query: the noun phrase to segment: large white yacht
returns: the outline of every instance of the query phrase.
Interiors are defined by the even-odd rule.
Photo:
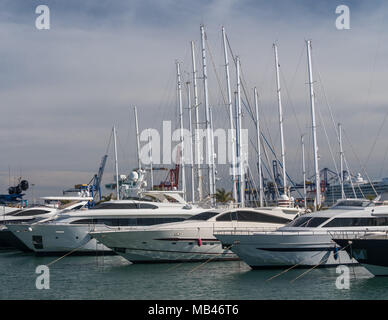
[[[147,191],[142,194],[142,198],[147,200],[113,200],[98,204],[91,209],[62,213],[55,219],[44,222],[27,225],[9,225],[9,230],[25,244],[29,248],[39,255],[61,255],[71,251],[75,254],[96,254],[96,252],[106,252],[113,253],[110,249],[90,237],[89,232],[93,230],[108,230],[113,227],[142,226],[181,221],[199,213],[205,209],[190,205],[180,196],[179,192],[169,191]]]
[[[223,246],[213,235],[215,229],[222,229],[233,230],[234,228],[243,229],[255,227],[261,229],[276,229],[291,221],[299,211],[293,208],[261,208],[255,209],[249,208],[233,209],[213,209],[194,216],[182,222],[147,227],[140,229],[121,228],[91,232],[91,236],[112,249],[128,260],[134,263],[163,262],[192,261],[215,260],[237,260],[238,258],[227,246]]]
[[[340,264],[347,264],[358,263],[350,257],[345,250],[341,250],[332,240],[331,233],[342,231],[355,231],[367,228],[371,230],[378,230],[388,228],[388,219],[377,217],[376,212],[388,213],[388,206],[381,202],[358,199],[339,200],[331,209],[307,214],[299,217],[289,224],[273,232],[262,232],[239,230],[227,231],[217,230],[214,235],[226,246],[231,246],[231,250],[250,266],[255,269],[287,267],[296,266],[300,267],[313,266],[334,266]]]
[[[67,197],[59,196],[57,197],[44,197],[40,198],[46,203],[43,205],[38,205],[26,208],[15,208],[11,211],[0,216],[0,248],[4,249],[15,248],[24,251],[29,251],[29,248],[12,233],[8,228],[10,224],[23,226],[24,227],[30,224],[54,218],[61,212],[70,212],[86,206],[89,200],[93,198],[79,197]],[[59,204],[61,200],[72,201],[64,205]]]

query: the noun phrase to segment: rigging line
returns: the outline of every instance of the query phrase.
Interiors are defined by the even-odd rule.
[[[383,160],[382,165],[379,176],[382,177],[384,169],[385,169],[385,163],[387,158],[388,152],[388,146],[387,146],[384,156]]]
[[[224,92],[222,88],[221,82],[218,74],[211,50],[210,46],[208,42],[207,37],[205,37],[206,45],[208,49],[210,60],[211,60],[214,71],[221,94],[223,102],[223,104],[227,111],[227,106],[228,106]],[[228,117],[229,119],[229,116]]]
[[[327,98],[326,93],[321,77],[318,66],[316,64],[316,68],[318,73],[318,77],[320,81],[320,83],[322,87],[322,91],[324,95],[324,96],[327,108],[328,107],[333,124],[334,130],[335,131],[337,136],[337,140],[339,141],[339,132],[336,130],[338,129],[335,123],[333,114],[332,109],[329,103]],[[348,142],[351,146],[352,150],[358,161],[360,165],[360,166],[366,175],[368,179],[368,180],[372,187],[377,196],[378,195],[375,189],[370,180],[365,168],[357,156],[350,142],[350,140],[345,131],[345,135],[348,141]],[[385,120],[388,115],[388,111],[386,114],[382,125],[384,124]],[[375,144],[377,140],[377,138],[376,137]]]
[[[364,166],[362,165],[360,160],[355,152],[353,147],[351,143],[349,137],[348,139],[347,131],[343,129],[343,131],[348,142],[355,157],[359,163],[361,168],[367,177],[368,181],[371,186],[373,190],[376,195],[377,197],[378,195],[378,194],[374,187]]]
[[[318,64],[316,63],[316,59],[314,59],[315,68],[317,72],[320,85],[322,89],[323,96],[326,104],[327,109],[328,107],[329,112],[333,125],[334,131],[336,134],[337,139],[339,142],[339,134],[337,125],[334,119],[334,117],[331,105],[326,94],[325,86],[324,85],[322,79],[321,74],[319,70]]]
[[[357,197],[354,187],[352,180],[351,174],[351,170],[350,169],[347,161],[345,156],[342,158],[344,159],[345,165],[348,171],[350,179],[350,182],[354,196],[354,198],[358,198]]]
[[[322,116],[320,109],[319,107],[318,109],[318,113],[321,124],[324,130],[324,131],[328,145],[329,149],[334,165],[337,176],[338,177],[340,177],[339,172],[334,156],[329,139],[326,128],[325,123]]]
[[[108,144],[105,154],[108,154],[109,152],[111,140],[112,140],[113,130],[110,130],[111,134],[110,132],[110,137],[108,143]]]
[[[253,114],[253,113],[249,100],[246,90],[246,85],[243,83],[246,83],[244,75],[242,65],[240,69],[240,74],[241,86],[243,90],[244,95],[247,101],[247,104],[250,110],[250,113]],[[236,61],[235,56],[232,50],[227,34],[226,33],[226,38],[228,46],[229,49],[232,56],[232,59],[236,67]]]
[[[286,90],[287,97],[295,118],[297,123],[297,125],[299,132],[300,137],[302,134],[301,127],[297,116],[296,113],[293,102],[292,101],[291,96],[288,89],[287,82],[283,73],[282,69],[280,69],[280,73],[284,84],[284,86]]]
[[[366,166],[370,159],[370,157],[372,153],[373,152],[377,142],[380,136],[380,135],[385,123],[388,116],[388,111],[387,111],[380,126],[376,137],[369,153],[367,158],[365,162],[365,166]]]

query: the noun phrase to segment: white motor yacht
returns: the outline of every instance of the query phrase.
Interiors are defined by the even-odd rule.
[[[22,226],[24,228],[30,224],[55,218],[60,212],[70,212],[73,210],[77,210],[86,206],[89,200],[93,198],[77,197],[66,197],[61,196],[57,197],[42,197],[46,204],[23,208],[15,208],[10,212],[0,216],[0,248],[15,248],[24,251],[29,251],[30,249],[21,241],[16,237],[13,234],[8,228],[10,224]],[[64,205],[59,204],[61,200],[72,201]]]
[[[249,208],[233,209],[213,209],[194,216],[182,222],[159,225],[142,228],[117,228],[110,230],[91,231],[91,236],[133,263],[164,262],[193,261],[201,261],[210,259],[214,261],[221,260],[237,260],[238,258],[227,246],[223,246],[213,235],[215,230],[223,229],[227,230],[256,228],[273,230],[291,221],[299,211],[292,208],[276,208],[261,208],[255,209]]]
[[[113,251],[90,237],[89,232],[93,230],[109,230],[114,227],[143,226],[172,222],[182,221],[194,215],[204,211],[205,209],[190,205],[180,196],[179,192],[169,191],[145,191],[142,196],[149,200],[113,200],[101,203],[87,210],[81,210],[63,213],[56,218],[49,221],[27,225],[10,225],[9,228],[17,238],[18,238],[30,249],[39,255],[61,255],[70,252],[74,254],[96,254],[96,252],[114,253]],[[155,201],[148,201],[151,199]]]
[[[375,212],[388,213],[388,206],[378,202],[361,199],[346,199],[339,201],[330,209],[303,215],[287,225],[273,232],[246,232],[245,230],[219,231],[215,233],[216,238],[220,240],[224,246],[231,246],[231,250],[250,266],[255,269],[266,268],[281,268],[295,266],[301,267],[322,266],[335,266],[341,264],[350,264],[358,262],[350,257],[345,250],[341,250],[332,240],[331,233],[343,231],[355,231],[367,228],[376,231],[387,228],[388,224],[388,219],[376,216]]]

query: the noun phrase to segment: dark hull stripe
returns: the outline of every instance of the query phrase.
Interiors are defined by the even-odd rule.
[[[314,248],[255,248],[258,250],[268,251],[281,252],[307,252],[326,251],[335,251],[336,249],[335,247],[318,247]],[[337,248],[338,251],[340,249],[338,248]]]
[[[117,253],[113,251],[76,251],[72,253],[71,252],[70,256],[100,256],[117,255]],[[39,257],[62,256],[70,252],[71,251],[61,251],[43,252],[35,251],[35,255]]]
[[[148,264],[167,263],[173,263],[192,262],[204,262],[208,260],[209,259],[185,259],[169,260],[166,259],[162,260],[141,260],[131,261],[132,263],[137,264]],[[212,262],[223,261],[237,261],[241,259],[237,258],[228,257],[226,258],[216,258],[211,260]]]
[[[283,269],[287,269],[291,268],[296,269],[311,269],[312,267],[312,265],[280,265],[277,266],[273,265],[265,266],[259,265],[261,266],[255,266],[251,265],[250,267],[254,270],[270,270],[275,269],[273,270]],[[333,268],[338,266],[340,264],[322,264],[318,266],[315,267],[322,268]],[[356,263],[348,263],[350,264],[345,264],[348,265],[359,265]]]
[[[121,248],[115,247],[114,250],[118,252],[123,252],[124,249],[128,250],[139,251],[148,251],[155,252],[174,253],[181,253],[195,255],[199,254],[214,255],[222,255],[218,252],[198,252],[186,251],[166,250],[149,249],[129,248]],[[225,255],[234,255],[234,253],[231,253],[228,252],[224,253],[221,254]]]
[[[215,239],[196,238],[195,238],[157,238],[152,240],[156,240],[165,241],[182,242],[191,242],[200,240],[203,242],[220,242],[219,240]]]

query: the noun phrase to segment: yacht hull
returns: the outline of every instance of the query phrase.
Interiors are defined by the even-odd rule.
[[[5,228],[1,230],[0,231],[0,250],[9,249],[16,249],[20,250],[24,252],[28,252],[32,251],[10,231],[6,228]]]
[[[98,252],[113,253],[112,250],[93,239],[89,236],[89,232],[93,227],[86,225],[71,225],[49,224],[25,225],[27,226],[10,225],[9,228],[16,237],[27,247],[38,255],[62,255],[72,251],[76,254],[80,255],[95,254]]]
[[[304,235],[296,234],[286,235],[282,233],[273,234],[236,235],[216,234],[216,237],[222,242],[224,246],[231,246],[231,250],[235,253],[245,262],[254,269],[296,267],[310,267],[314,266],[321,267],[336,266],[342,264],[353,264],[358,262],[350,258],[346,251],[340,251],[338,246],[333,242],[328,234],[320,234]]]
[[[115,231],[99,233],[92,233],[92,236],[96,238],[107,246],[116,251],[116,253],[133,263],[151,263],[174,262],[187,262],[233,260],[240,260],[237,256],[227,248],[222,246],[221,242],[216,239],[212,233],[213,229],[209,228],[208,232],[202,229],[200,235],[197,230],[178,229],[170,230],[147,230]]]
[[[359,263],[375,276],[388,276],[388,239],[352,239],[350,245],[349,240],[345,239],[334,239],[338,244],[348,252],[348,254],[358,261]]]

